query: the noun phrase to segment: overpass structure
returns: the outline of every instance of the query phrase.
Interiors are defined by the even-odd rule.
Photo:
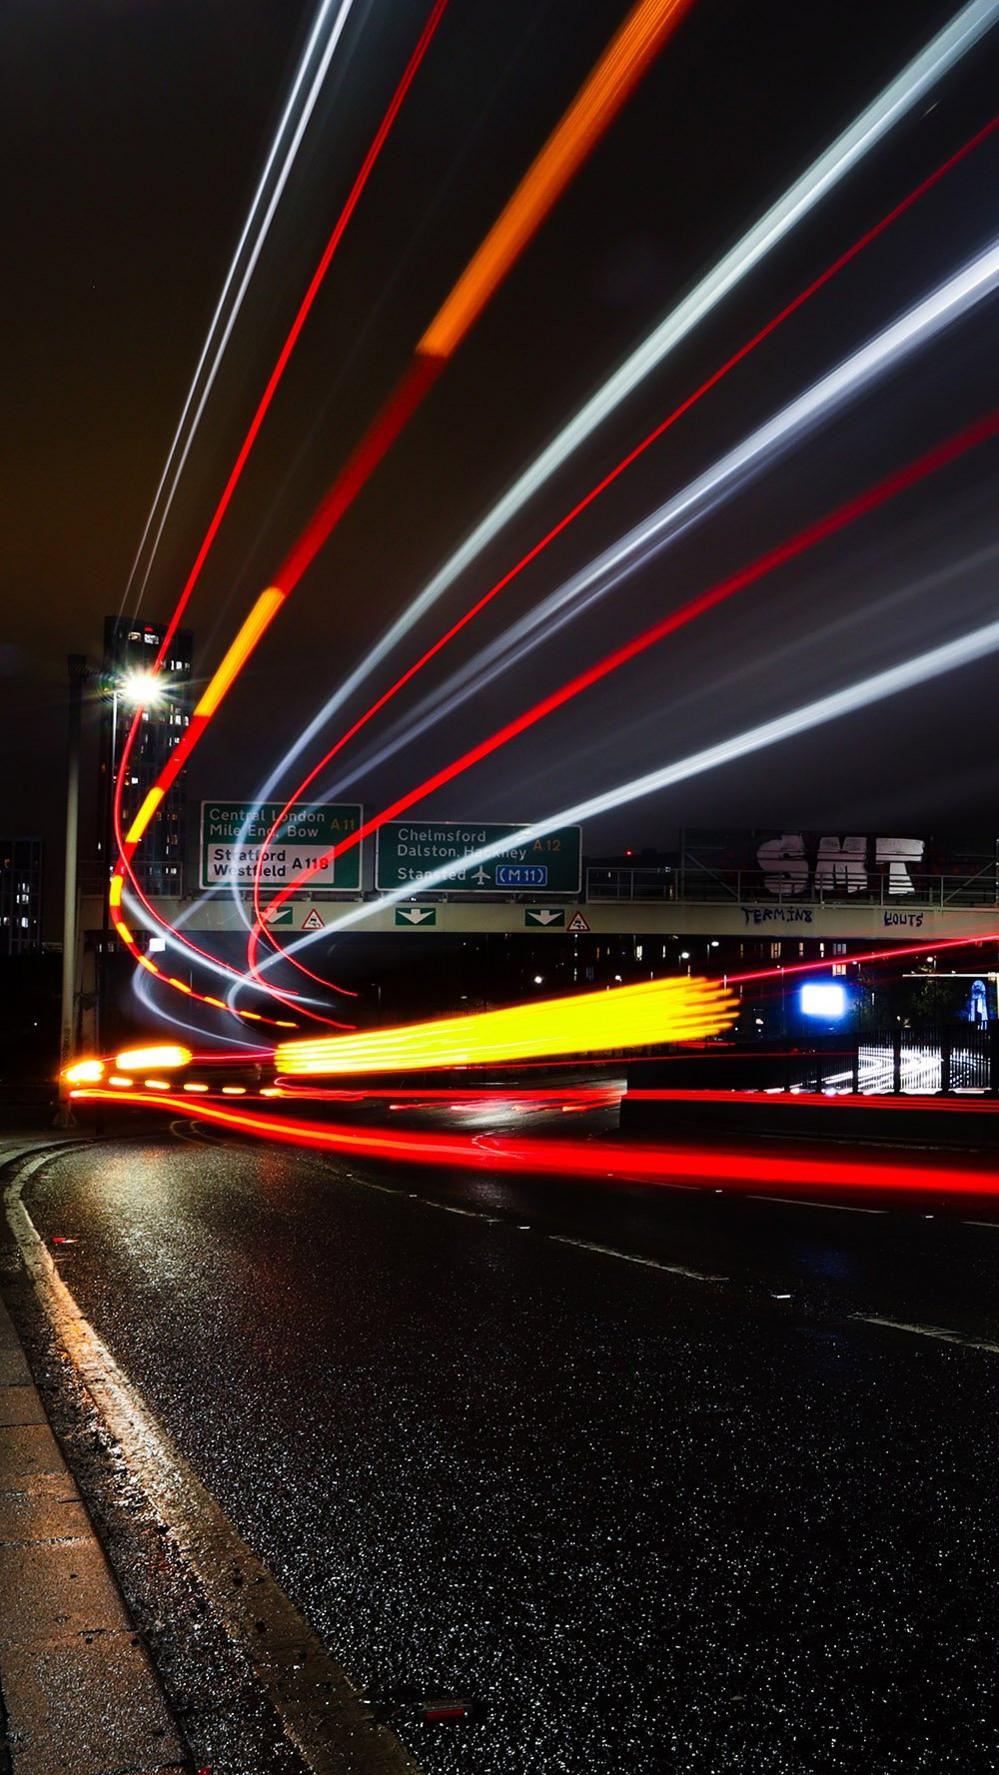
[[[827,940],[880,945],[999,938],[999,888],[992,876],[920,875],[907,878],[904,892],[895,892],[886,876],[855,892],[838,882],[827,890],[810,881],[800,891],[770,892],[761,871],[734,871],[684,878],[679,870],[627,868],[587,868],[580,895],[469,896],[433,893],[394,904],[373,893],[346,896],[322,890],[301,895],[284,905],[275,929],[286,939],[294,933],[335,927],[340,913],[364,903],[365,916],[337,936],[394,932],[419,937],[474,935],[696,937],[712,940]],[[249,901],[238,907],[229,892],[220,889],[197,897],[153,899],[154,910],[167,922],[194,935],[240,931],[249,917]],[[94,933],[102,927],[100,897],[88,894],[81,907],[83,929]]]

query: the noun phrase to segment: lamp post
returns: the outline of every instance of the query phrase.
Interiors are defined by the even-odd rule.
[[[71,654],[68,658],[69,690],[67,748],[67,787],[65,837],[65,867],[60,1032],[60,1071],[68,1064],[73,1050],[75,1034],[78,901],[77,873],[81,719],[83,686],[89,675],[89,667],[85,655]],[[73,1120],[67,1097],[62,1096],[56,1119],[56,1125],[70,1125]]]
[[[111,682],[109,693],[111,702],[111,732],[103,810],[101,882],[102,916],[96,999],[96,1037],[98,1049],[102,1047],[107,1006],[107,980],[110,945],[110,915],[108,893],[114,847],[114,807],[118,765],[117,744],[119,706],[132,712],[160,707],[166,698],[166,688],[161,678],[149,671],[135,670],[126,672]]]

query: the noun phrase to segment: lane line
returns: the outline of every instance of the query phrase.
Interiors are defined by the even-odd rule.
[[[753,1194],[747,1199],[777,1204],[783,1206],[805,1207],[829,1211],[869,1215],[887,1215],[889,1210],[868,1208],[845,1204],[821,1202],[809,1199],[778,1197],[769,1195]]]
[[[55,1335],[112,1436],[131,1475],[186,1560],[216,1620],[253,1671],[292,1746],[315,1775],[421,1775],[416,1764],[388,1728],[375,1721],[354,1686],[263,1563],[253,1554],[78,1308],[22,1201],[22,1188],[37,1171],[60,1156],[48,1150],[23,1162],[4,1191],[7,1217],[23,1261]]]
[[[697,1281],[717,1283],[729,1281],[726,1276],[708,1273],[686,1267],[628,1253],[598,1243],[560,1234],[547,1234],[551,1241],[615,1258],[619,1260]]]
[[[877,1315],[855,1313],[850,1315],[852,1319],[876,1326],[900,1331],[969,1349],[975,1349],[999,1355],[999,1342],[976,1338],[958,1331],[945,1328],[900,1321]]]
[[[425,1206],[445,1212],[479,1220],[487,1224],[498,1224],[498,1217],[487,1215],[479,1211],[424,1198],[420,1198]]]
[[[961,1222],[963,1225],[982,1228],[986,1228],[993,1231],[999,1231],[999,1222],[966,1219]]]

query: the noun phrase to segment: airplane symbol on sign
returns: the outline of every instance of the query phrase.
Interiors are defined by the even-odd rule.
[[[473,878],[480,887],[490,881],[490,877],[484,868],[480,865],[479,869],[474,874]]]

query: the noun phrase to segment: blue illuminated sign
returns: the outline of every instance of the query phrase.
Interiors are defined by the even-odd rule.
[[[826,1021],[836,1021],[843,1017],[849,1009],[847,992],[842,984],[828,982],[810,982],[802,985],[799,996],[800,1012],[805,1016],[820,1018]]]

